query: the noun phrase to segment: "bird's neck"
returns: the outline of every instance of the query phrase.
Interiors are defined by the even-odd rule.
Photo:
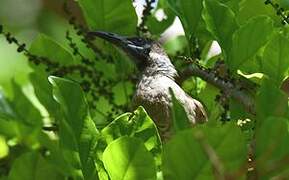
[[[174,79],[177,75],[177,72],[174,66],[171,62],[169,58],[166,54],[150,53],[150,57],[147,65],[144,69],[142,74],[144,75],[142,76],[154,76],[158,75],[162,76],[166,76],[174,80]]]

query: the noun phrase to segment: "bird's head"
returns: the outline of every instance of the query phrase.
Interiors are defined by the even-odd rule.
[[[152,40],[138,37],[126,37],[118,35],[114,33],[99,31],[95,31],[97,32],[89,32],[89,36],[96,36],[105,40],[111,43],[121,49],[139,65],[145,65],[145,63],[149,56],[151,49],[153,41]]]
[[[175,76],[176,72],[167,55],[163,49],[160,44],[150,39],[138,37],[127,37],[118,35],[114,33],[99,31],[89,32],[88,36],[96,36],[105,40],[113,44],[125,52],[137,65],[140,70],[149,69],[149,71],[164,71],[167,75]]]

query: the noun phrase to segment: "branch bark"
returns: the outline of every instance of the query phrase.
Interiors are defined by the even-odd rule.
[[[199,77],[217,88],[221,90],[229,96],[227,97],[232,97],[244,106],[247,112],[251,113],[252,115],[256,115],[254,99],[253,98],[249,93],[244,90],[242,90],[230,82],[228,82],[223,79],[218,77],[212,72],[210,72],[197,65],[192,65],[180,73],[179,79],[176,79],[177,82],[181,82],[188,78],[188,77],[195,76]]]

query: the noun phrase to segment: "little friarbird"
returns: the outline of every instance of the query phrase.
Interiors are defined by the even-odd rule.
[[[136,64],[141,73],[141,75],[133,99],[134,108],[140,105],[144,107],[159,129],[160,135],[163,140],[167,140],[172,134],[172,115],[171,111],[172,105],[172,97],[169,89],[171,88],[176,98],[183,106],[192,125],[199,123],[207,122],[207,116],[204,107],[198,100],[194,99],[184,92],[182,88],[175,82],[175,78],[177,75],[177,71],[162,47],[159,43],[150,39],[138,37],[125,37],[112,33],[100,31],[90,32],[89,35],[101,38],[115,45],[127,54]]]

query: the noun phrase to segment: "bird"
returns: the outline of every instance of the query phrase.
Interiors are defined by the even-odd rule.
[[[172,94],[170,93],[170,89],[172,90],[176,98],[184,108],[190,123],[193,126],[198,123],[203,123],[208,120],[205,108],[202,103],[188,95],[175,81],[175,79],[178,75],[175,67],[171,62],[169,57],[159,42],[153,40],[148,38],[138,37],[132,37],[122,36],[115,33],[100,31],[92,31],[87,34],[92,37],[97,37],[109,42],[114,45],[126,54],[136,65],[140,72],[139,80],[136,86],[136,91],[133,97],[132,103],[134,108],[142,105],[156,125],[158,129],[161,139],[165,141],[171,138],[173,134],[172,126]]]

